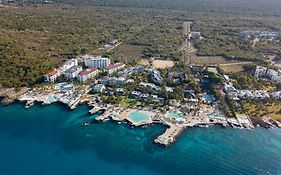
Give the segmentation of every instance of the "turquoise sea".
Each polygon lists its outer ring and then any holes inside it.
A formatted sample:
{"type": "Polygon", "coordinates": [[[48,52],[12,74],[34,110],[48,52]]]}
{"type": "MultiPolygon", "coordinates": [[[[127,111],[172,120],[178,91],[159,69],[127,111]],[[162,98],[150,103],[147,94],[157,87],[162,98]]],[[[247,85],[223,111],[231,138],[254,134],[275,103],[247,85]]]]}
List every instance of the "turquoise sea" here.
{"type": "Polygon", "coordinates": [[[0,106],[0,175],[112,175],[116,174],[129,175],[250,175],[281,175],[281,129],[267,129],[257,128],[253,130],[244,130],[228,128],[224,128],[217,126],[206,128],[192,128],[188,129],[178,137],[176,143],[167,148],[153,144],[153,139],[164,131],[166,127],[159,125],[155,125],[145,128],[131,128],[124,124],[118,124],[114,122],[94,123],[88,127],[82,127],[81,122],[90,121],[94,118],[89,115],[87,106],[80,106],[73,112],[63,105],[55,104],[44,106],[36,105],[26,110],[22,104],[13,104],[8,106],[0,106]]]}

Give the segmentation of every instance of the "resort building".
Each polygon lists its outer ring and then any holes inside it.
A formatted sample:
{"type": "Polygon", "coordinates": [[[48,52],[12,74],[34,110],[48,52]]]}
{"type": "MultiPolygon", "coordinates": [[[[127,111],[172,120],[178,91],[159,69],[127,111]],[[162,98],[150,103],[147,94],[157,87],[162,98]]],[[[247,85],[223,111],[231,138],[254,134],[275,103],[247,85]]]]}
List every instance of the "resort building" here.
{"type": "Polygon", "coordinates": [[[46,82],[50,82],[54,83],[55,81],[61,74],[59,69],[55,69],[51,71],[44,75],[44,81],[46,82]]]}
{"type": "Polygon", "coordinates": [[[155,85],[156,84],[142,82],[139,84],[139,87],[143,89],[147,89],[149,91],[157,94],[161,92],[161,88],[160,87],[155,85]]]}
{"type": "Polygon", "coordinates": [[[240,32],[240,36],[244,38],[245,39],[257,39],[271,41],[277,40],[277,39],[279,35],[279,33],[277,32],[261,31],[242,31],[244,32],[240,32]]]}
{"type": "Polygon", "coordinates": [[[268,69],[266,76],[273,81],[280,81],[281,79],[281,75],[278,74],[280,73],[272,69],[268,69]]]}
{"type": "Polygon", "coordinates": [[[64,76],[69,79],[75,78],[83,69],[82,70],[82,66],[74,66],[64,72],[64,76]]]}
{"type": "Polygon", "coordinates": [[[76,59],[71,59],[67,61],[60,67],[60,68],[62,72],[64,72],[71,68],[75,66],[78,66],[78,60],[76,59]]]}
{"type": "Polygon", "coordinates": [[[223,90],[224,88],[225,93],[227,93],[231,99],[236,100],[241,100],[237,97],[239,96],[238,93],[238,92],[234,86],[230,84],[225,84],[223,90]]]}
{"type": "Polygon", "coordinates": [[[94,68],[87,68],[87,69],[83,71],[78,74],[77,79],[80,81],[85,81],[92,78],[96,76],[98,72],[98,69],[94,68]]]}
{"type": "Polygon", "coordinates": [[[110,66],[110,60],[109,58],[97,57],[92,56],[88,55],[86,55],[82,57],[84,60],[85,66],[88,67],[100,68],[104,68],[108,66],[109,64],[110,66]]]}
{"type": "Polygon", "coordinates": [[[121,96],[122,96],[126,95],[126,91],[122,88],[117,88],[115,91],[116,95],[121,96]]]}
{"type": "Polygon", "coordinates": [[[263,90],[257,90],[253,92],[253,96],[254,95],[256,99],[261,99],[270,98],[270,95],[268,94],[269,93],[263,90]]]}
{"type": "Polygon", "coordinates": [[[127,84],[127,80],[123,77],[117,77],[119,78],[115,77],[107,77],[103,79],[100,79],[99,81],[100,83],[105,85],[108,86],[113,87],[111,86],[118,87],[123,86],[127,84]]]}
{"type": "Polygon", "coordinates": [[[141,92],[137,91],[132,91],[131,96],[130,94],[130,98],[134,99],[138,98],[141,94],[141,92]]]}
{"type": "Polygon", "coordinates": [[[250,90],[240,90],[239,93],[239,97],[241,98],[254,99],[255,96],[253,94],[250,90]]]}
{"type": "Polygon", "coordinates": [[[276,91],[278,92],[273,92],[272,95],[273,98],[277,100],[280,100],[281,98],[281,91],[276,91]]]}
{"type": "Polygon", "coordinates": [[[150,82],[160,85],[158,84],[162,84],[163,80],[163,79],[160,72],[159,71],[154,69],[151,69],[147,72],[149,73],[148,77],[150,81],[150,82]]]}
{"type": "Polygon", "coordinates": [[[105,70],[108,74],[110,74],[119,70],[123,69],[125,66],[125,64],[123,63],[114,63],[116,64],[111,64],[106,67],[105,70]]]}
{"type": "Polygon", "coordinates": [[[103,95],[112,96],[115,94],[115,90],[111,88],[109,89],[108,87],[103,93],[105,94],[103,95]]]}
{"type": "Polygon", "coordinates": [[[139,66],[129,67],[117,73],[120,75],[120,76],[126,78],[130,77],[133,73],[140,73],[144,71],[145,70],[143,65],[137,65],[139,66]]]}
{"type": "Polygon", "coordinates": [[[106,88],[105,85],[101,84],[97,84],[93,86],[93,91],[96,93],[103,93],[104,92],[106,88]]]}
{"type": "Polygon", "coordinates": [[[266,68],[267,67],[257,66],[255,72],[254,76],[257,77],[264,77],[269,79],[273,81],[281,81],[281,76],[279,72],[275,70],[266,68]]]}
{"type": "Polygon", "coordinates": [[[257,77],[261,77],[266,75],[267,69],[267,68],[261,66],[257,66],[255,72],[254,76],[257,77]]]}

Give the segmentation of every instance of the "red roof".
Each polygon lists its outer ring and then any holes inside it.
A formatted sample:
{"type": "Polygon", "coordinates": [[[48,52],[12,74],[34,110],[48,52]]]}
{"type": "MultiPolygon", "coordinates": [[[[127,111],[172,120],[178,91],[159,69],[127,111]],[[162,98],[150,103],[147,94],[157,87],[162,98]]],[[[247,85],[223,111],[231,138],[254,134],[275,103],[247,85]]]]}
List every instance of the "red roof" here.
{"type": "Polygon", "coordinates": [[[117,68],[124,65],[123,63],[118,63],[114,64],[111,64],[106,67],[107,70],[109,70],[117,68]]]}
{"type": "Polygon", "coordinates": [[[82,75],[87,75],[96,71],[98,69],[94,68],[87,68],[87,69],[79,73],[79,75],[84,76],[82,75]]]}
{"type": "Polygon", "coordinates": [[[59,73],[58,70],[55,69],[51,71],[44,75],[50,77],[55,75],[59,73]]]}

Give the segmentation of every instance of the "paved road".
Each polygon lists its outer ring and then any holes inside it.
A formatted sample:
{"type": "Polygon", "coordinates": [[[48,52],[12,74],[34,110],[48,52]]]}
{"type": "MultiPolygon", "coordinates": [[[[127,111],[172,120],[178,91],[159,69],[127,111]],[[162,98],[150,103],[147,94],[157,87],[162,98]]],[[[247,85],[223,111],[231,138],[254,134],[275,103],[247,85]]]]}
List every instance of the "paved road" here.
{"type": "Polygon", "coordinates": [[[183,23],[184,27],[183,25],[184,31],[183,29],[184,39],[185,39],[182,45],[180,46],[179,51],[183,52],[183,56],[186,64],[189,64],[190,54],[191,53],[195,51],[191,46],[191,38],[190,34],[191,30],[190,25],[193,23],[191,22],[185,22],[183,23]]]}

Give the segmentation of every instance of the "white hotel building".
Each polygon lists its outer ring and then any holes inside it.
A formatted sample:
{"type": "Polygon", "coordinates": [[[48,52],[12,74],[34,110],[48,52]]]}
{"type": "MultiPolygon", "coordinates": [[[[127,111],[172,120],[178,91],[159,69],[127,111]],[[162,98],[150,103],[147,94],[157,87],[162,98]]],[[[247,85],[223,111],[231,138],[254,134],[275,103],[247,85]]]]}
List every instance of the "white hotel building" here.
{"type": "Polygon", "coordinates": [[[82,66],[74,66],[72,67],[66,71],[64,72],[64,76],[69,79],[75,78],[81,71],[82,73],[83,68],[82,70],[82,66]]]}
{"type": "Polygon", "coordinates": [[[84,60],[86,68],[87,67],[102,68],[107,67],[110,63],[110,59],[108,58],[97,57],[86,55],[82,57],[84,60]]]}
{"type": "Polygon", "coordinates": [[[60,67],[61,71],[61,72],[65,72],[66,71],[74,66],[78,66],[78,60],[76,59],[71,59],[67,61],[60,67]]]}

